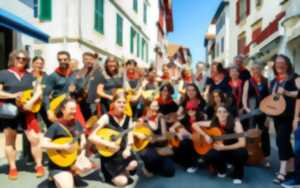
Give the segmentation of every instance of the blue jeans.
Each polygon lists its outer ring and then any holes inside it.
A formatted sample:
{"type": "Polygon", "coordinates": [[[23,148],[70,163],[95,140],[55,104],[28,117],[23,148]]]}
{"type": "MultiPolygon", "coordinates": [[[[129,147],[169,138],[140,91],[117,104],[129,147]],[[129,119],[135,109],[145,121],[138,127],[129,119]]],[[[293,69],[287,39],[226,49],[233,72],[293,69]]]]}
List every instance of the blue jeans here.
{"type": "Polygon", "coordinates": [[[298,127],[295,132],[295,179],[296,183],[300,184],[300,121],[298,124],[298,127]]]}

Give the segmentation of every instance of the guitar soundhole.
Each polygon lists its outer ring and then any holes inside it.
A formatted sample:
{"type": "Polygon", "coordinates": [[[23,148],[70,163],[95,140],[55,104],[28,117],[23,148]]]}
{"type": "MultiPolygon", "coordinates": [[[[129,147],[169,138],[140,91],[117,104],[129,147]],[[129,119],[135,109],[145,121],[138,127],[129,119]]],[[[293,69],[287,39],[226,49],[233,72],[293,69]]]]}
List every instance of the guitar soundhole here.
{"type": "Polygon", "coordinates": [[[275,96],[273,97],[274,101],[278,101],[279,100],[279,96],[275,96]]]}

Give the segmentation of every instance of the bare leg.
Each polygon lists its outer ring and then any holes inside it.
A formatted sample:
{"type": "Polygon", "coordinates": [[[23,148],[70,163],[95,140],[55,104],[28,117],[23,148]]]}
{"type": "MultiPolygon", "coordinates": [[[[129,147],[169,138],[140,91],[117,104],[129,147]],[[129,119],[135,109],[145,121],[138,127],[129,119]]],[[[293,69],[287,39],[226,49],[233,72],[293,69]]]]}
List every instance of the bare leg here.
{"type": "Polygon", "coordinates": [[[117,187],[123,187],[127,186],[128,182],[128,178],[124,175],[119,175],[112,179],[112,183],[117,187]]]}
{"type": "Polygon", "coordinates": [[[28,131],[26,131],[26,135],[31,145],[31,152],[33,156],[34,160],[36,164],[36,166],[42,166],[42,150],[40,146],[41,134],[36,133],[32,130],[28,131]]]}
{"type": "Polygon", "coordinates": [[[16,139],[17,134],[16,131],[10,128],[6,128],[4,131],[5,139],[5,154],[8,161],[9,167],[11,169],[16,169],[16,151],[15,147],[16,139]]]}
{"type": "Polygon", "coordinates": [[[57,188],[74,188],[74,181],[72,173],[68,171],[65,171],[61,172],[57,174],[53,177],[55,184],[57,188]]]}

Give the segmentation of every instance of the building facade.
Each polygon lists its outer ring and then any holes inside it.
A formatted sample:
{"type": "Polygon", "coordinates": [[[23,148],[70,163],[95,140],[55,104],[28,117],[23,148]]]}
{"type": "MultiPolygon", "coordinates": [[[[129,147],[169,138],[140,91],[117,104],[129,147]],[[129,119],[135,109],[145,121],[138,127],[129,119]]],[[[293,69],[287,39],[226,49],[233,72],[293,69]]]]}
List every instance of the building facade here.
{"type": "MultiPolygon", "coordinates": [[[[70,52],[72,57],[80,61],[82,53],[86,51],[90,51],[97,52],[103,60],[108,56],[114,56],[123,62],[127,59],[132,58],[136,60],[140,66],[149,67],[151,63],[156,61],[157,55],[155,48],[159,42],[158,37],[159,33],[157,24],[159,19],[161,1],[157,0],[129,0],[124,3],[124,1],[110,0],[10,0],[0,6],[20,17],[24,18],[39,28],[47,33],[50,37],[49,43],[44,43],[34,40],[22,43],[18,46],[14,46],[14,48],[28,46],[31,48],[32,54],[37,55],[42,55],[46,61],[46,71],[50,73],[57,64],[56,53],[60,50],[66,50],[70,52]]],[[[164,4],[169,3],[165,0],[164,4]]]]}
{"type": "Polygon", "coordinates": [[[299,22],[294,16],[300,13],[299,1],[295,0],[272,0],[272,4],[267,0],[223,0],[220,4],[211,22],[210,29],[205,38],[205,43],[207,54],[207,59],[210,61],[218,61],[225,62],[225,66],[231,63],[236,55],[240,54],[244,54],[250,59],[254,59],[265,64],[277,53],[282,53],[288,55],[295,64],[296,70],[299,70],[299,59],[298,55],[299,41],[297,43],[299,22]],[[291,16],[293,21],[289,21],[285,28],[283,23],[291,16]],[[289,40],[286,36],[290,35],[289,40]],[[224,37],[224,45],[222,40],[224,37]]]}

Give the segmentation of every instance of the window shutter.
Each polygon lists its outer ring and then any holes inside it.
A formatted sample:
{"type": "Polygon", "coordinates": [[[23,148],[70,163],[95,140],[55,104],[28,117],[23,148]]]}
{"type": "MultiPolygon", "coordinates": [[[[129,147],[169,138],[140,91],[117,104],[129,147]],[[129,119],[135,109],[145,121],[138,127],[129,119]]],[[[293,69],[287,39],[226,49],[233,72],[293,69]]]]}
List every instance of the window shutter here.
{"type": "Polygon", "coordinates": [[[104,33],[104,1],[102,0],[95,0],[95,9],[94,22],[94,26],[95,30],[101,33],[104,33]]]}
{"type": "Polygon", "coordinates": [[[246,13],[248,17],[250,15],[250,11],[251,7],[250,0],[246,0],[246,13]]]}
{"type": "Polygon", "coordinates": [[[52,15],[52,1],[50,0],[40,0],[40,4],[39,19],[42,21],[51,21],[52,15]]]}
{"type": "Polygon", "coordinates": [[[123,21],[122,17],[118,14],[117,13],[116,24],[116,43],[121,46],[123,45],[123,21]]]}
{"type": "Polygon", "coordinates": [[[140,35],[138,32],[137,37],[137,56],[140,57],[140,35]]]}
{"type": "Polygon", "coordinates": [[[131,28],[130,35],[130,51],[133,55],[134,49],[134,40],[135,30],[134,32],[133,28],[131,28]]]}
{"type": "Polygon", "coordinates": [[[240,0],[238,0],[236,3],[236,24],[239,24],[240,22],[240,0]]]}

